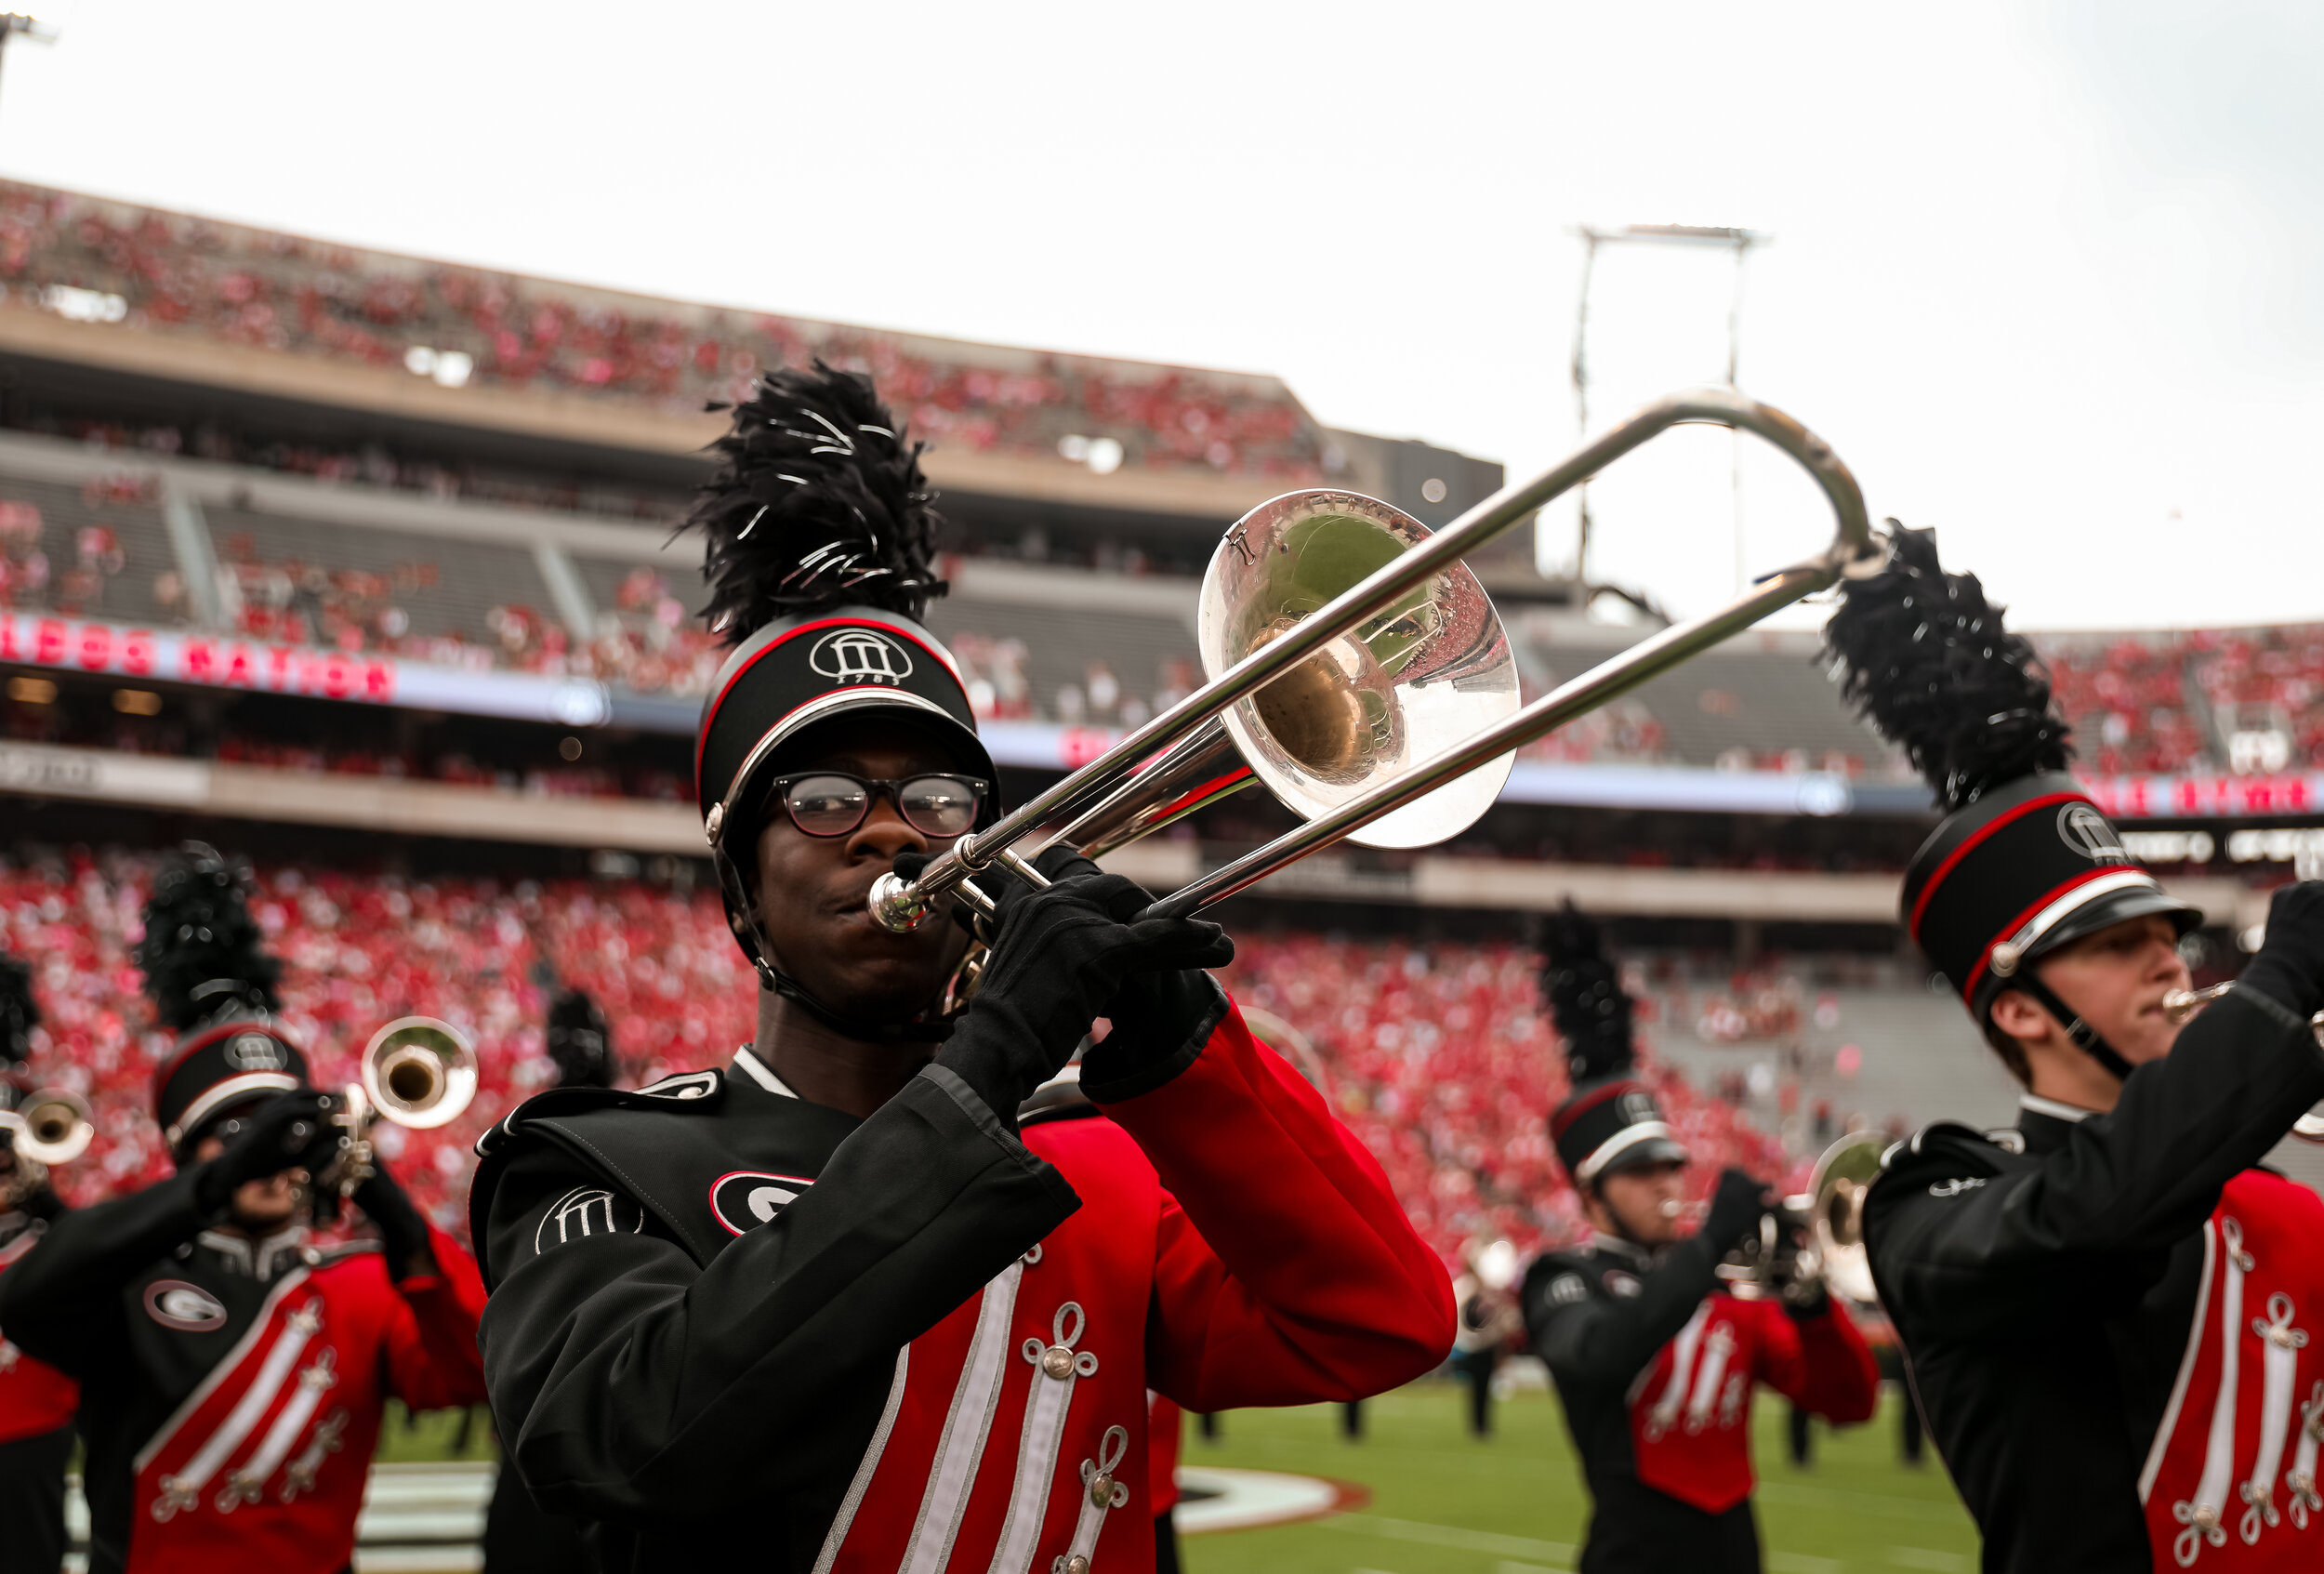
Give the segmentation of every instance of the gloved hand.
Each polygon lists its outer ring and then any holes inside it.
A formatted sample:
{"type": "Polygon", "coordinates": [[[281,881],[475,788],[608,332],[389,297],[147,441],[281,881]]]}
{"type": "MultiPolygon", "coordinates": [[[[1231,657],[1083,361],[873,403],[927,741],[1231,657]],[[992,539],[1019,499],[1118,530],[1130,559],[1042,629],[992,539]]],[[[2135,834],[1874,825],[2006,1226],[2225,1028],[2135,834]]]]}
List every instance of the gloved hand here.
{"type": "Polygon", "coordinates": [[[1061,1068],[1129,976],[1204,966],[1228,947],[1217,925],[1184,919],[1132,920],[1154,898],[1124,876],[1083,873],[1037,890],[1018,889],[1002,899],[997,934],[976,995],[935,1059],[974,1088],[1007,1126],[1024,1097],[1061,1068]]]}
{"type": "Polygon", "coordinates": [[[2324,1006],[2324,881],[2308,880],[2279,888],[2272,898],[2262,947],[2238,980],[2238,987],[2260,991],[2304,1019],[2324,1006]]]}
{"type": "Polygon", "coordinates": [[[375,1153],[372,1173],[354,1189],[351,1201],[379,1229],[384,1254],[392,1276],[401,1279],[435,1272],[435,1263],[426,1222],[406,1193],[375,1153]]]}
{"type": "MultiPolygon", "coordinates": [[[[972,878],[974,886],[995,903],[997,910],[993,918],[983,917],[968,902],[955,899],[948,914],[956,926],[989,946],[1009,909],[1037,889],[999,866],[992,866],[972,878]]],[[[1063,880],[1103,873],[1100,866],[1069,844],[1058,843],[1046,848],[1031,861],[1035,869],[1053,883],[1063,880]]],[[[917,880],[936,855],[925,853],[899,853],[894,862],[895,872],[905,880],[917,880]]]]}
{"type": "Polygon", "coordinates": [[[281,1093],[241,1120],[241,1128],[221,1154],[201,1166],[194,1182],[194,1198],[205,1216],[222,1210],[241,1185],[296,1168],[318,1172],[335,1151],[341,1133],[329,1118],[337,1105],[333,1097],[307,1088],[281,1093]]]}
{"type": "Polygon", "coordinates": [[[1769,1186],[1738,1169],[1729,1168],[1723,1171],[1710,1208],[1702,1234],[1704,1237],[1721,1254],[1759,1238],[1761,1220],[1775,1210],[1769,1186]]]}

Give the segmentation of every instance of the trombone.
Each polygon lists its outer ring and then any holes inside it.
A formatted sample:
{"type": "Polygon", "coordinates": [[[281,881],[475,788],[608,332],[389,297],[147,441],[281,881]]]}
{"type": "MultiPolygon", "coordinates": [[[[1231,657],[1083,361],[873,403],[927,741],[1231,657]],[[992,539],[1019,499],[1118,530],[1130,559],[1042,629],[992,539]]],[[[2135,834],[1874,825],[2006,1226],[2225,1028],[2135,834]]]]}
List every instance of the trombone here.
{"type": "Polygon", "coordinates": [[[478,1060],[469,1038],[451,1023],[428,1016],[405,1016],[388,1023],[375,1033],[359,1058],[359,1081],[347,1086],[330,1120],[342,1130],[337,1153],[314,1182],[319,1191],[348,1199],[374,1171],[374,1153],[370,1133],[380,1118],[410,1130],[434,1129],[450,1123],[467,1109],[477,1090],[478,1060]]]}
{"type": "MultiPolygon", "coordinates": [[[[2234,986],[2234,980],[2198,990],[2172,990],[2163,998],[2162,1010],[2167,1019],[2176,1025],[2184,1025],[2208,1004],[2230,991],[2234,986]]],[[[2318,1104],[2294,1120],[2291,1134],[2310,1144],[2324,1144],[2324,1104],[2318,1104]]],[[[2324,1046],[2324,1011],[2311,1018],[2311,1029],[2320,1046],[2324,1046]]]]}
{"type": "Polygon", "coordinates": [[[1864,1197],[1879,1176],[1887,1141],[1876,1132],[1863,1131],[1844,1136],[1819,1157],[1804,1193],[1786,1197],[1777,1211],[1762,1217],[1760,1239],[1728,1255],[1714,1270],[1731,1293],[1742,1300],[1779,1298],[1795,1303],[1811,1301],[1819,1290],[1860,1304],[1878,1303],[1862,1223],[1864,1197]]]}
{"type": "Polygon", "coordinates": [[[1047,883],[1012,847],[1042,824],[1066,823],[1058,840],[1086,850],[1115,848],[1258,778],[1303,818],[1304,825],[1159,900],[1142,916],[1186,917],[1341,839],[1409,848],[1455,836],[1494,801],[1519,748],[1842,577],[1870,575],[1882,563],[1857,483],[1829,445],[1788,415],[1726,388],[1703,388],[1657,400],[1530,481],[1506,488],[1434,534],[1384,503],[1333,490],[1291,493],[1261,505],[1223,536],[1204,579],[1199,623],[1207,683],[985,829],[964,837],[910,881],[890,872],[872,887],[872,916],[896,933],[918,928],[944,892],[989,912],[969,878],[997,866],[1037,885],[1047,883]],[[1666,629],[1523,707],[1506,637],[1481,588],[1459,560],[1672,425],[1711,423],[1756,434],[1800,463],[1821,488],[1835,512],[1836,535],[1822,554],[1772,573],[1726,607],[1666,629]]]}
{"type": "Polygon", "coordinates": [[[18,1164],[4,1187],[0,1187],[0,1201],[12,1205],[31,1196],[46,1179],[48,1168],[73,1162],[86,1152],[96,1134],[90,1106],[85,1097],[66,1088],[48,1088],[27,1095],[19,1110],[0,1109],[0,1132],[7,1132],[18,1164]]]}

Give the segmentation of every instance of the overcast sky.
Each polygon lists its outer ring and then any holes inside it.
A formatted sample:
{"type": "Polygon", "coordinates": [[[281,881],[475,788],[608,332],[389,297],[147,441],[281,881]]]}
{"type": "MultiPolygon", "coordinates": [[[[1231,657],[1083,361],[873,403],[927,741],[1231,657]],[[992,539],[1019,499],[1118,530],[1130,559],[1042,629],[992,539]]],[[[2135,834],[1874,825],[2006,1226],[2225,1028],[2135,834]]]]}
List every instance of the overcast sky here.
{"type": "MultiPolygon", "coordinates": [[[[55,46],[12,45],[0,86],[0,174],[404,251],[773,311],[1009,342],[1280,373],[1324,422],[1429,439],[1527,469],[1557,456],[1577,433],[1569,365],[1583,223],[1740,224],[1772,234],[1745,277],[1742,385],[1821,430],[1855,469],[1875,511],[1937,527],[1948,562],[1978,571],[2025,626],[2104,627],[2324,619],[2324,510],[2315,481],[2324,390],[2324,7],[2304,0],[1905,5],[331,5],[16,0],[62,36],[55,46]]],[[[1600,486],[1598,569],[1690,612],[1726,593],[1737,563],[1725,437],[1691,432],[1641,454],[1600,486]]],[[[1601,258],[1590,346],[1596,421],[1663,389],[1721,373],[1730,273],[1724,258],[1631,252],[1601,258]]],[[[1743,563],[1765,570],[1810,549],[1826,528],[1782,460],[1746,461],[1743,563]]]]}

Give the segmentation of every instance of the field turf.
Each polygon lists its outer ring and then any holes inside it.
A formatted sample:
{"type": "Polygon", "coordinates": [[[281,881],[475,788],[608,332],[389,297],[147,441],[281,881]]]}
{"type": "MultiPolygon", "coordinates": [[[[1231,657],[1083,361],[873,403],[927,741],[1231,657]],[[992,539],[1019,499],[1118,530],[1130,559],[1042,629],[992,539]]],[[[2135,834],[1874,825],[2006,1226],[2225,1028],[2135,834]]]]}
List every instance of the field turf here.
{"type": "MultiPolygon", "coordinates": [[[[1338,1406],[1235,1412],[1221,1417],[1221,1441],[1205,1444],[1189,1421],[1183,1462],[1291,1472],[1358,1483],[1370,1490],[1371,1502],[1355,1513],[1300,1525],[1187,1538],[1183,1555],[1188,1574],[1534,1574],[1570,1569],[1587,1521],[1588,1503],[1558,1405],[1542,1392],[1523,1392],[1496,1407],[1496,1435],[1483,1443],[1469,1437],[1461,1419],[1462,1395],[1449,1383],[1423,1382],[1367,1404],[1364,1439],[1342,1442],[1338,1406]]],[[[1917,1469],[1898,1464],[1893,1394],[1874,1422],[1837,1432],[1817,1423],[1813,1466],[1795,1471],[1784,1449],[1785,1405],[1763,1392],[1755,1409],[1760,1527],[1770,1574],[1888,1574],[1895,1569],[1969,1572],[1976,1567],[1976,1533],[1932,1452],[1917,1469]]]]}
{"type": "MultiPolygon", "coordinates": [[[[1311,1523],[1186,1538],[1186,1574],[1544,1574],[1571,1569],[1589,1506],[1558,1406],[1545,1393],[1523,1392],[1495,1407],[1496,1435],[1486,1442],[1471,1439],[1461,1421],[1462,1394],[1447,1382],[1424,1382],[1367,1403],[1364,1439],[1342,1442],[1338,1406],[1232,1412],[1221,1418],[1221,1441],[1206,1444],[1188,1419],[1183,1462],[1315,1475],[1365,1487],[1372,1501],[1359,1511],[1311,1523]]],[[[1814,1464],[1795,1471],[1783,1448],[1784,1405],[1763,1391],[1755,1409],[1759,1518],[1769,1574],[1893,1574],[1896,1569],[1970,1574],[1976,1567],[1976,1535],[1933,1452],[1918,1469],[1897,1463],[1895,1394],[1873,1422],[1837,1432],[1817,1423],[1814,1464]]],[[[408,1431],[399,1411],[383,1429],[380,1460],[454,1459],[455,1415],[430,1415],[408,1431]]],[[[490,1457],[493,1440],[480,1412],[467,1458],[490,1457]]]]}

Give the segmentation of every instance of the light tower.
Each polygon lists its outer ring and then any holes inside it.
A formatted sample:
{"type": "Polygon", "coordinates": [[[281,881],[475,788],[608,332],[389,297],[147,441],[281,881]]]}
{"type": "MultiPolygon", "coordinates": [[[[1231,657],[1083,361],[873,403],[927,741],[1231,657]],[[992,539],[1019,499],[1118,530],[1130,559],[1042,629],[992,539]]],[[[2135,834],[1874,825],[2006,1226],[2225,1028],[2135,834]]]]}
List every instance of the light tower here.
{"type": "MultiPolygon", "coordinates": [[[[1615,228],[1578,226],[1576,231],[1585,245],[1570,367],[1580,434],[1591,433],[1586,349],[1591,280],[1600,245],[1641,244],[1731,250],[1735,267],[1727,321],[1728,346],[1724,382],[1731,387],[1736,385],[1739,358],[1739,323],[1746,256],[1750,248],[1772,242],[1772,235],[1739,228],[1658,224],[1634,224],[1615,228]]],[[[1585,598],[1590,594],[1587,562],[1592,527],[1587,483],[1577,488],[1578,527],[1573,577],[1585,598]]],[[[1736,580],[1738,589],[1745,580],[1740,470],[1740,439],[1733,444],[1732,482],[1735,513],[1736,580]]]]}

